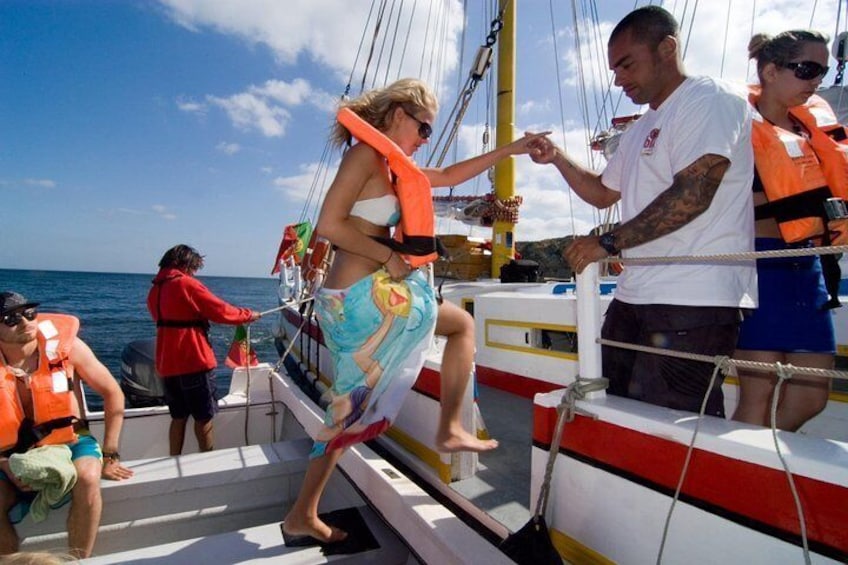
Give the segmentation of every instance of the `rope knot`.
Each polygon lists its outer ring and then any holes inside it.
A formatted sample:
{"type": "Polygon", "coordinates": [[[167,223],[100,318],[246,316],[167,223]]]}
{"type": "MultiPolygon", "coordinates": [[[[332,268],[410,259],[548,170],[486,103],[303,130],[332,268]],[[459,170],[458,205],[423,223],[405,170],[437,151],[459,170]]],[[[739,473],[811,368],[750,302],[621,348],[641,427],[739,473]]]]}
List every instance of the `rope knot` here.
{"type": "Polygon", "coordinates": [[[557,409],[558,414],[565,414],[565,422],[572,422],[577,413],[594,419],[598,417],[593,414],[577,408],[576,404],[577,400],[582,400],[586,398],[589,393],[607,389],[609,382],[608,378],[599,378],[585,379],[577,375],[575,382],[570,385],[566,390],[562,400],[557,409]]]}
{"type": "Polygon", "coordinates": [[[730,356],[724,355],[716,355],[713,362],[716,367],[720,370],[722,374],[726,376],[735,374],[735,366],[730,356]]]}

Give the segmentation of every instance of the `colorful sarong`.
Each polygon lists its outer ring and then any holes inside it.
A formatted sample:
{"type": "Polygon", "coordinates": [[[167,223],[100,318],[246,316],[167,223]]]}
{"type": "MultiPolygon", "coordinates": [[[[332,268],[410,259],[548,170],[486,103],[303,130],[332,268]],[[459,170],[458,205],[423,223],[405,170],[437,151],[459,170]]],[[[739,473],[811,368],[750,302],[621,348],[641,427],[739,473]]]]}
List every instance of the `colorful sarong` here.
{"type": "Polygon", "coordinates": [[[332,355],[335,377],[331,392],[332,398],[325,415],[325,427],[318,433],[310,457],[319,457],[329,450],[338,449],[376,437],[389,427],[399,411],[407,394],[415,382],[422,367],[433,336],[437,314],[437,304],[433,290],[420,270],[415,270],[403,281],[393,282],[385,270],[380,270],[345,289],[322,289],[316,294],[315,307],[325,343],[332,355]]]}

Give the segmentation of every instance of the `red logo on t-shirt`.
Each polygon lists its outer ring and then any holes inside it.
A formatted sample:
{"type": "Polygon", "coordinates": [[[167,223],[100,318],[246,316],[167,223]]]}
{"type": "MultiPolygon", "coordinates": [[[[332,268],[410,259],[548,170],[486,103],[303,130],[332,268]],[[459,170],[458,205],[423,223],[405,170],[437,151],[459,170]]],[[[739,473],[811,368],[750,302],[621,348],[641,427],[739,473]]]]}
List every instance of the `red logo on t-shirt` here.
{"type": "Polygon", "coordinates": [[[660,128],[653,128],[646,137],[643,144],[643,149],[653,149],[655,145],[656,141],[659,136],[660,132],[660,128]]]}

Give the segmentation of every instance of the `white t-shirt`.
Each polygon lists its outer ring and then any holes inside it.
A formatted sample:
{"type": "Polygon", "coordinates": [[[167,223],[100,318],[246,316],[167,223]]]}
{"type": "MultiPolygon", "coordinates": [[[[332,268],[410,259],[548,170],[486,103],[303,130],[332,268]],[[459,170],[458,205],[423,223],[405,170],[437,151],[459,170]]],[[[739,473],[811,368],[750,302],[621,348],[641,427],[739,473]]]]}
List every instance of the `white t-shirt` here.
{"type": "MultiPolygon", "coordinates": [[[[623,257],[654,257],[725,254],[754,251],[754,219],[751,188],[754,166],[751,138],[751,115],[744,90],[708,77],[689,77],[655,110],[650,109],[623,133],[617,149],[602,176],[603,185],[620,192],[622,223],[632,219],[672,184],[674,175],[704,155],[713,154],[728,158],[730,163],[710,206],[703,214],[674,232],[623,252],[623,257]]],[[[626,265],[618,280],[615,296],[621,301],[633,304],[664,304],[701,306],[756,307],[757,287],[755,262],[728,262],[722,263],[658,263],[654,265],[626,265]]]]}

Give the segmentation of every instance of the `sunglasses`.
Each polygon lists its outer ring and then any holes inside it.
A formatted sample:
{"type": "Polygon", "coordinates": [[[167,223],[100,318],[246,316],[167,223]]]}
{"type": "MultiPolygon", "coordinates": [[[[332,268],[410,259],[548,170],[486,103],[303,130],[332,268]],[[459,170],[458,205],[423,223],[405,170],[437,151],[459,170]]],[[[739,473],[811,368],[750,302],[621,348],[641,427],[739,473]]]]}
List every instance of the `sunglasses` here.
{"type": "Polygon", "coordinates": [[[795,77],[800,80],[812,80],[823,76],[829,71],[829,66],[825,66],[813,61],[803,61],[797,62],[784,63],[778,66],[792,70],[793,70],[795,77]]]}
{"type": "Polygon", "coordinates": [[[404,108],[402,108],[404,112],[408,116],[418,123],[419,127],[418,130],[418,134],[422,139],[427,140],[432,135],[433,131],[431,124],[422,121],[415,117],[414,115],[404,108]]]}
{"type": "Polygon", "coordinates": [[[24,318],[29,321],[35,320],[37,316],[37,312],[35,308],[31,308],[20,312],[16,312],[7,314],[2,317],[2,322],[8,327],[12,328],[18,325],[24,318]]]}

